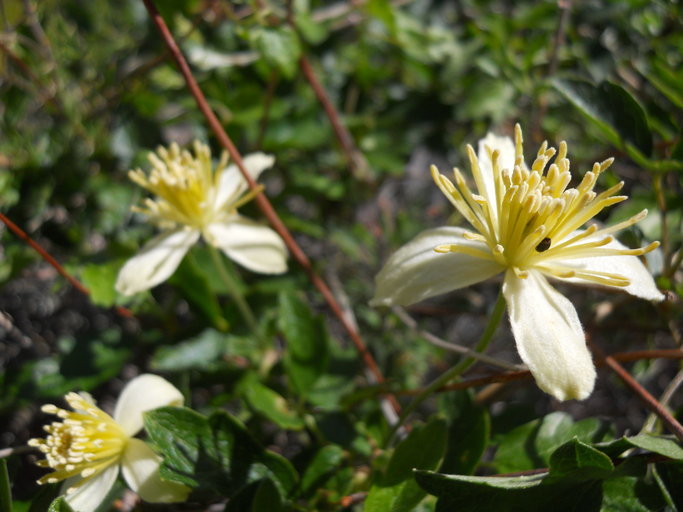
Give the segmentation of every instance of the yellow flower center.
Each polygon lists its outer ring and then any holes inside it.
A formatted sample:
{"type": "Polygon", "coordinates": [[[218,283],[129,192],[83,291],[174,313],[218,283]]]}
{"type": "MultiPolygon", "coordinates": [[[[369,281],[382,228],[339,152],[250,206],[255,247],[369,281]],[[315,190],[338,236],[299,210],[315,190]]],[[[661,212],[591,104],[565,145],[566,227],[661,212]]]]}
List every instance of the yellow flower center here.
{"type": "Polygon", "coordinates": [[[55,483],[79,474],[84,479],[76,485],[80,485],[113,464],[117,464],[126,445],[128,437],[119,425],[107,414],[77,393],[69,393],[65,398],[74,411],[68,411],[49,404],[42,407],[43,412],[56,415],[64,420],[43,427],[49,435],[44,439],[31,439],[28,444],[37,448],[45,455],[45,459],[37,462],[38,466],[51,468],[55,470],[38,480],[38,484],[55,483]]]}
{"type": "Polygon", "coordinates": [[[129,179],[159,197],[156,200],[149,198],[144,201],[144,206],[133,210],[147,216],[162,227],[173,227],[177,224],[200,228],[210,223],[215,215],[214,206],[218,180],[227,163],[227,155],[223,154],[215,172],[213,172],[209,147],[196,141],[194,148],[194,157],[189,151],[181,150],[174,142],[169,149],[159,147],[156,154],[150,152],[149,159],[153,167],[148,177],[141,169],[129,171],[129,179]]]}
{"type": "Polygon", "coordinates": [[[436,252],[461,252],[477,257],[492,260],[514,271],[519,278],[527,278],[529,269],[536,269],[553,276],[567,278],[575,277],[613,286],[629,286],[629,280],[621,275],[603,272],[578,270],[558,262],[588,257],[618,255],[641,255],[654,249],[660,244],[656,241],[644,248],[628,249],[605,247],[615,240],[612,234],[643,219],[648,214],[646,210],[617,225],[602,229],[593,224],[580,233],[575,232],[606,207],[625,200],[627,196],[616,195],[623,186],[623,181],[599,194],[593,190],[599,175],[611,165],[613,158],[595,164],[575,188],[567,188],[572,178],[566,143],[562,141],[558,151],[543,143],[531,168],[527,169],[524,163],[521,127],[515,126],[515,160],[513,169],[501,168],[499,150],[488,150],[494,176],[488,187],[473,148],[468,145],[467,149],[472,171],[479,194],[472,193],[460,171],[454,168],[455,185],[433,166],[431,170],[434,181],[477,232],[464,234],[466,239],[484,242],[488,250],[474,248],[466,245],[448,244],[435,247],[436,252]],[[549,161],[555,156],[555,161],[548,166],[549,161]]]}

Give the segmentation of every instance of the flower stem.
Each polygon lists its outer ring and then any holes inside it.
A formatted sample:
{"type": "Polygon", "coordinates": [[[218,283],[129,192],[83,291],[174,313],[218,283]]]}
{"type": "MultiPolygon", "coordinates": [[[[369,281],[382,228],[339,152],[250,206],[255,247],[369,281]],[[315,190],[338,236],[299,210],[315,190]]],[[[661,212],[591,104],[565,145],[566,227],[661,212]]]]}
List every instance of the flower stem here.
{"type": "Polygon", "coordinates": [[[225,285],[231,297],[236,304],[242,316],[248,325],[253,334],[265,347],[265,343],[254,314],[249,305],[240,291],[238,286],[227,270],[221,253],[212,244],[206,244],[209,246],[211,257],[221,279],[225,285]]]}
{"type": "MultiPolygon", "coordinates": [[[[419,407],[432,393],[450,382],[450,381],[459,376],[472,366],[478,360],[472,356],[464,359],[460,362],[433,381],[421,391],[403,411],[397,423],[394,425],[387,438],[388,444],[392,442],[398,431],[409,415],[419,407]]],[[[504,313],[506,304],[501,290],[498,296],[497,300],[486,327],[475,347],[474,351],[479,352],[483,352],[487,347],[499,325],[504,313]]]]}

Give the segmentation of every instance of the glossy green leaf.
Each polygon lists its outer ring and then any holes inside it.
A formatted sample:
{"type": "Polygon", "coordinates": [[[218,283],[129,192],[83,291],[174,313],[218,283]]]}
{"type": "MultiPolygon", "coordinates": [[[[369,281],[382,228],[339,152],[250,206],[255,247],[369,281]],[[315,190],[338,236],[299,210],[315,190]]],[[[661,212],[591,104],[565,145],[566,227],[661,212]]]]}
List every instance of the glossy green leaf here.
{"type": "Polygon", "coordinates": [[[551,454],[549,472],[517,476],[483,477],[463,475],[449,475],[419,470],[416,474],[417,481],[425,490],[439,497],[437,511],[457,510],[461,511],[489,510],[504,511],[527,510],[544,510],[548,509],[573,511],[585,509],[598,511],[602,498],[602,482],[614,474],[614,467],[610,459],[605,454],[574,438],[557,449],[551,454]]]}
{"type": "Polygon", "coordinates": [[[283,501],[278,489],[272,481],[266,478],[260,481],[254,497],[251,510],[254,512],[268,511],[269,512],[280,512],[283,508],[283,501]]]}
{"type": "Polygon", "coordinates": [[[549,466],[550,456],[555,449],[575,437],[583,442],[590,443],[602,440],[606,432],[605,425],[595,418],[589,418],[575,423],[567,413],[561,412],[556,412],[548,415],[543,418],[527,423],[516,428],[499,438],[497,451],[493,462],[498,473],[505,473],[535,469],[549,466]]]}
{"type": "Polygon", "coordinates": [[[413,477],[413,469],[434,469],[440,462],[446,449],[447,431],[447,423],[441,418],[433,418],[428,424],[414,429],[396,448],[390,459],[386,470],[376,478],[365,501],[365,512],[410,512],[422,500],[426,493],[419,487],[413,477]]]}
{"type": "Polygon", "coordinates": [[[603,496],[601,508],[601,512],[620,512],[624,511],[633,512],[646,512],[666,510],[666,504],[660,492],[654,482],[644,479],[641,474],[641,478],[631,477],[625,477],[608,479],[603,483],[602,490],[603,496]]]}
{"type": "Polygon", "coordinates": [[[335,469],[339,466],[343,459],[344,455],[344,450],[338,446],[334,445],[328,445],[322,447],[314,456],[304,472],[301,479],[301,494],[305,494],[314,492],[316,488],[321,487],[326,480],[331,477],[335,469]]]}
{"type": "Polygon", "coordinates": [[[90,291],[90,298],[94,304],[103,307],[110,307],[115,304],[117,296],[114,286],[122,262],[118,261],[115,261],[102,264],[89,264],[84,266],[80,272],[80,277],[84,286],[90,291]]]}
{"type": "Polygon", "coordinates": [[[204,331],[197,336],[186,341],[173,345],[160,347],[153,356],[150,363],[152,369],[158,371],[181,371],[195,369],[209,370],[220,364],[223,357],[229,352],[230,342],[229,336],[214,330],[209,329],[204,331]]]}
{"type": "Polygon", "coordinates": [[[218,412],[207,418],[186,408],[166,407],[145,413],[145,428],[151,441],[165,460],[161,470],[162,477],[185,484],[200,491],[229,497],[248,483],[265,478],[272,478],[284,496],[288,495],[296,485],[297,475],[291,465],[282,457],[259,446],[240,422],[225,412],[218,412]]]}
{"type": "Polygon", "coordinates": [[[300,430],[304,428],[305,424],[299,414],[291,408],[286,399],[281,395],[272,389],[263,384],[255,373],[249,373],[242,380],[239,385],[240,392],[252,408],[259,413],[282,428],[288,430],[300,430]]]}
{"type": "Polygon", "coordinates": [[[308,304],[301,299],[295,292],[284,292],[279,295],[278,326],[285,338],[287,346],[283,361],[290,381],[300,394],[305,395],[311,390],[316,382],[327,370],[329,359],[328,337],[322,318],[313,315],[308,304]]]}
{"type": "Polygon", "coordinates": [[[627,90],[617,84],[606,81],[596,86],[589,82],[581,80],[561,79],[553,79],[553,86],[606,133],[611,142],[621,146],[621,141],[630,143],[648,158],[652,152],[652,137],[645,112],[640,105],[627,90]]]}
{"type": "Polygon", "coordinates": [[[680,443],[672,436],[661,436],[644,433],[629,437],[623,437],[617,440],[607,443],[600,443],[595,447],[612,457],[616,457],[631,448],[636,447],[677,460],[683,460],[683,448],[680,443]]]}
{"type": "Polygon", "coordinates": [[[553,452],[550,458],[550,473],[544,483],[549,483],[557,481],[568,482],[607,478],[614,471],[614,466],[609,457],[600,451],[586,444],[574,439],[561,446],[553,452]]]}
{"type": "Polygon", "coordinates": [[[290,27],[284,25],[277,28],[268,28],[258,27],[254,28],[249,31],[249,39],[254,49],[258,51],[268,64],[275,67],[287,78],[293,78],[298,67],[298,60],[301,54],[301,45],[295,31],[290,27]]]}

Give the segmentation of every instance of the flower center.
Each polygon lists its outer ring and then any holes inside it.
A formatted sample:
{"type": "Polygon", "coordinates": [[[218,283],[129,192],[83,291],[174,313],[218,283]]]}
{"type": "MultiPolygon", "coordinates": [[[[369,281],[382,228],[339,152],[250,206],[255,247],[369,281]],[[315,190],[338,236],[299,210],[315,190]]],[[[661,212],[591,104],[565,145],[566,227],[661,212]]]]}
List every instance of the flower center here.
{"type": "Polygon", "coordinates": [[[614,241],[613,233],[637,222],[646,216],[644,211],[617,225],[600,230],[594,225],[579,233],[575,232],[606,207],[624,201],[628,196],[615,195],[623,188],[623,181],[598,195],[593,189],[599,175],[611,165],[613,158],[594,164],[576,188],[567,188],[572,178],[566,143],[562,141],[558,151],[543,143],[530,169],[524,163],[521,127],[515,126],[515,161],[512,169],[501,168],[500,151],[488,148],[492,169],[492,176],[481,171],[478,159],[471,146],[466,147],[479,194],[472,193],[460,171],[455,169],[455,185],[432,165],[431,173],[436,183],[478,233],[465,233],[465,239],[481,241],[486,244],[488,251],[463,245],[448,244],[435,247],[436,252],[460,252],[495,261],[507,268],[511,268],[521,278],[527,277],[528,269],[535,268],[557,277],[578,277],[604,284],[627,286],[629,281],[620,275],[597,272],[584,272],[557,262],[594,256],[621,255],[641,255],[659,246],[657,241],[642,249],[626,249],[605,247],[614,241]],[[555,161],[548,166],[549,161],[557,154],[555,161]]]}
{"type": "MultiPolygon", "coordinates": [[[[90,479],[112,464],[117,463],[125,447],[128,437],[119,425],[107,414],[77,393],[69,393],[65,398],[74,411],[64,410],[50,404],[43,406],[42,411],[62,418],[63,422],[55,422],[44,427],[48,435],[45,439],[31,439],[28,444],[37,448],[46,456],[45,460],[38,461],[38,466],[51,468],[55,470],[38,480],[38,484],[55,483],[79,474],[84,479],[90,479]]],[[[83,484],[84,480],[77,485],[83,484]]]]}
{"type": "Polygon", "coordinates": [[[128,172],[129,177],[132,181],[156,195],[158,199],[147,198],[141,207],[134,207],[134,211],[144,214],[162,227],[173,227],[178,224],[198,228],[205,226],[213,220],[215,197],[218,181],[227,163],[227,155],[223,155],[217,167],[217,172],[213,172],[209,147],[196,141],[194,149],[195,157],[187,151],[181,151],[177,144],[173,143],[169,149],[159,147],[156,154],[150,152],[149,159],[153,167],[148,176],[140,169],[128,172]]]}

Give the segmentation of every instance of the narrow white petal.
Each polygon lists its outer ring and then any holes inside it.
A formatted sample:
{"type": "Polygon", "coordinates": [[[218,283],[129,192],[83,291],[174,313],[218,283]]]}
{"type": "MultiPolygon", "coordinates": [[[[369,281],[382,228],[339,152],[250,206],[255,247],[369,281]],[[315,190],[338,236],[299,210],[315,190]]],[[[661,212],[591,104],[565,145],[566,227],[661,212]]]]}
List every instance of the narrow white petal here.
{"type": "MultiPolygon", "coordinates": [[[[65,499],[75,512],[91,512],[95,511],[105,498],[111,489],[118,475],[119,468],[117,463],[106,468],[99,474],[78,487],[71,493],[65,494],[65,499]]],[[[79,481],[81,477],[74,477],[65,481],[62,487],[64,493],[70,487],[79,481]]]]}
{"type": "Polygon", "coordinates": [[[442,227],[424,231],[393,254],[375,278],[376,290],[370,305],[409,305],[430,297],[468,286],[489,278],[502,271],[503,267],[492,261],[461,253],[436,253],[433,248],[445,244],[454,244],[488,252],[488,247],[482,242],[463,239],[464,229],[456,227],[442,227]]]}
{"type": "MultiPolygon", "coordinates": [[[[247,190],[248,186],[246,181],[235,164],[231,164],[225,169],[220,174],[217,186],[217,194],[215,202],[216,208],[220,210],[236,200],[247,190]]],[[[252,179],[257,180],[261,173],[265,170],[273,166],[275,158],[271,155],[258,152],[243,156],[243,162],[252,179]]]]}
{"type": "Polygon", "coordinates": [[[175,482],[162,480],[159,474],[159,469],[162,459],[152,451],[146,443],[138,439],[132,438],[128,442],[121,461],[122,473],[126,482],[131,489],[139,495],[142,500],[152,503],[172,503],[185,501],[190,491],[188,487],[175,482]]]}
{"type": "MultiPolygon", "coordinates": [[[[624,256],[603,256],[583,258],[556,262],[565,266],[584,270],[604,272],[621,275],[630,281],[630,285],[623,287],[609,287],[623,290],[637,297],[653,301],[660,301],[664,299],[664,295],[659,291],[652,276],[639,257],[626,255],[624,256]]],[[[628,247],[615,240],[603,247],[614,249],[628,249],[628,247]]],[[[563,279],[573,283],[594,285],[594,283],[575,278],[563,279]]],[[[593,241],[596,237],[587,237],[586,241],[593,241]]],[[[580,232],[577,231],[570,236],[580,232]]]]}
{"type": "Polygon", "coordinates": [[[505,277],[503,292],[508,306],[510,322],[520,357],[526,363],[540,388],[560,400],[587,398],[593,390],[596,374],[590,353],[586,346],[585,336],[575,309],[571,302],[549,285],[544,276],[537,271],[530,270],[527,279],[520,279],[509,269],[505,277]]]}
{"type": "Polygon", "coordinates": [[[130,381],[121,392],[115,407],[113,418],[123,429],[127,435],[134,436],[143,428],[143,413],[150,410],[165,406],[181,406],[184,402],[184,398],[181,392],[170,383],[161,377],[150,374],[142,374],[130,381]]]}
{"type": "Polygon", "coordinates": [[[498,161],[501,169],[513,170],[515,159],[515,146],[513,140],[507,136],[498,136],[490,132],[484,138],[479,140],[478,147],[478,157],[479,165],[486,190],[486,195],[489,199],[495,197],[495,189],[492,162],[486,147],[488,147],[492,150],[499,150],[500,154],[498,161]]]}
{"type": "Polygon", "coordinates": [[[266,274],[279,274],[287,271],[287,249],[281,237],[272,229],[249,219],[236,214],[223,222],[215,222],[205,228],[203,234],[207,241],[220,249],[230,258],[239,264],[254,272],[266,274]]]}
{"type": "Polygon", "coordinates": [[[163,233],[149,241],[138,254],[126,262],[119,272],[115,287],[118,292],[128,296],[148,289],[162,282],[172,275],[189,249],[198,239],[200,234],[198,230],[184,228],[163,233]]]}

